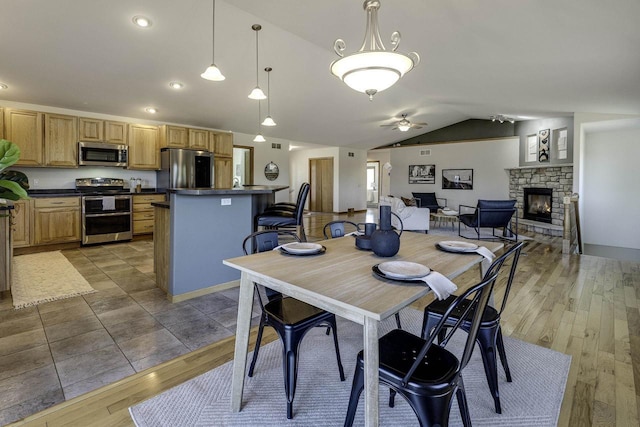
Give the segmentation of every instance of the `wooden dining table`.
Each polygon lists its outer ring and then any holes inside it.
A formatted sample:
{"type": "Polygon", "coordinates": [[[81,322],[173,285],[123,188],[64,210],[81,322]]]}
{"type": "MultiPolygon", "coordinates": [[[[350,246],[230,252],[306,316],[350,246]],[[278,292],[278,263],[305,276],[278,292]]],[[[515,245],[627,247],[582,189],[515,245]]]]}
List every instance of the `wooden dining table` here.
{"type": "MultiPolygon", "coordinates": [[[[482,262],[484,258],[476,253],[455,253],[445,252],[436,248],[436,242],[448,240],[465,240],[443,236],[406,232],[401,235],[400,251],[391,258],[381,258],[371,252],[357,249],[352,235],[318,242],[327,249],[324,253],[312,256],[290,256],[275,250],[224,260],[223,264],[241,271],[240,286],[231,398],[232,411],[237,412],[241,410],[243,389],[246,372],[251,317],[253,304],[254,282],[310,304],[362,325],[365,373],[364,397],[365,401],[365,426],[378,426],[379,362],[378,333],[379,323],[429,293],[430,289],[421,282],[416,285],[381,279],[372,273],[372,266],[385,261],[399,260],[419,263],[452,279],[477,265],[481,265],[479,278],[487,264],[482,262]]],[[[494,253],[504,246],[500,241],[480,243],[494,253]]]]}

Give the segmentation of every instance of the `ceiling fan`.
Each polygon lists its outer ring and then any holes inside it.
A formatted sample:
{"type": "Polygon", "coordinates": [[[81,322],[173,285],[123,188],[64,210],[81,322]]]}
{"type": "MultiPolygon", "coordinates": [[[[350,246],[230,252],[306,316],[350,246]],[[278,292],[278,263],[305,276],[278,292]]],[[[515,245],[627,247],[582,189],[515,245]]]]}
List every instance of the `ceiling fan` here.
{"type": "Polygon", "coordinates": [[[402,114],[402,119],[394,122],[390,124],[381,125],[381,127],[392,127],[392,131],[397,129],[403,132],[405,132],[411,129],[421,129],[422,127],[427,125],[427,123],[423,122],[416,123],[412,123],[406,118],[407,114],[402,114]]]}

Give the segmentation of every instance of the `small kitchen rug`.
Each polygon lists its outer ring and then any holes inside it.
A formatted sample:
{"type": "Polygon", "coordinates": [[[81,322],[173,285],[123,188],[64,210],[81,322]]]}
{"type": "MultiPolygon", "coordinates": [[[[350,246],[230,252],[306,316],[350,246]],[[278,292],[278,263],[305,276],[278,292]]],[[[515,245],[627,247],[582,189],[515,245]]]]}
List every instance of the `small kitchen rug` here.
{"type": "Polygon", "coordinates": [[[18,309],[43,303],[77,296],[90,293],[96,292],[84,278],[60,251],[14,256],[12,264],[12,279],[11,292],[14,308],[18,309]]]}

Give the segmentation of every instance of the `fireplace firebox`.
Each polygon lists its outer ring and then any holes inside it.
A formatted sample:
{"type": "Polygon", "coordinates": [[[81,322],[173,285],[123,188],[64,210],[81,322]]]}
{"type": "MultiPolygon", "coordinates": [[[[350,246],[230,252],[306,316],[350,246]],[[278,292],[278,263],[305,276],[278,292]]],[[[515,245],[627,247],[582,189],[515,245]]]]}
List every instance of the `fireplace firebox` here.
{"type": "Polygon", "coordinates": [[[524,188],[524,204],[523,217],[526,219],[548,223],[552,223],[552,219],[551,215],[552,211],[553,190],[546,188],[524,188]]]}

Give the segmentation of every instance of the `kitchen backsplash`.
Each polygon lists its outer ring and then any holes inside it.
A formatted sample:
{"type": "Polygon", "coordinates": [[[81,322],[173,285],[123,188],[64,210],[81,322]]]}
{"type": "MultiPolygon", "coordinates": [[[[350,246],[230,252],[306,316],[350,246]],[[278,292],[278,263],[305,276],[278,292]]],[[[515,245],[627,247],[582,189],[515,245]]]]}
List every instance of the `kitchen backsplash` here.
{"type": "Polygon", "coordinates": [[[82,167],[69,169],[63,168],[35,168],[17,167],[12,169],[20,171],[26,174],[29,180],[30,189],[75,189],[75,178],[93,178],[97,177],[116,178],[120,178],[125,180],[125,186],[128,187],[130,178],[140,178],[142,181],[142,188],[156,188],[156,171],[150,171],[130,170],[114,167],[84,166],[82,167]]]}

